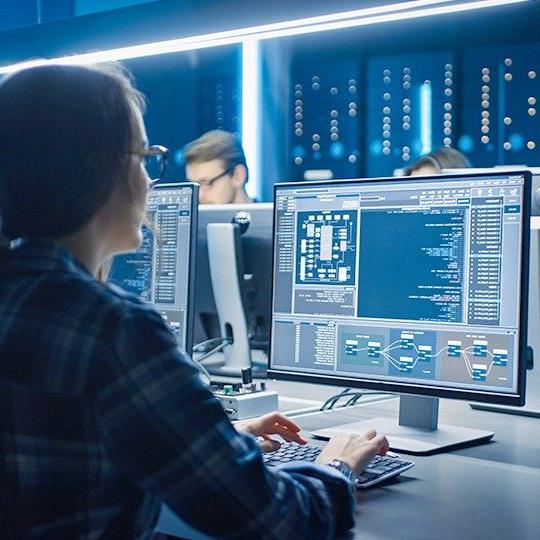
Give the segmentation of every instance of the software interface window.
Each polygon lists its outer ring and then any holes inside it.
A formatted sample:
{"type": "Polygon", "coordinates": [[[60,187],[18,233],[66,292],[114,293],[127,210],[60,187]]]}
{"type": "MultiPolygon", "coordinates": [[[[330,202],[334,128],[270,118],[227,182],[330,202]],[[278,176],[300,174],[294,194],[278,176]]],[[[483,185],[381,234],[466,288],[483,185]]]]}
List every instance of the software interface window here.
{"type": "Polygon", "coordinates": [[[445,179],[444,184],[432,180],[328,183],[311,185],[285,185],[276,187],[272,363],[271,368],[283,372],[406,383],[508,394],[517,392],[517,370],[524,178],[518,175],[445,179]]]}
{"type": "Polygon", "coordinates": [[[186,337],[190,251],[191,219],[193,191],[191,187],[173,188],[158,188],[149,193],[147,203],[147,213],[149,221],[154,224],[157,235],[152,233],[148,227],[143,226],[143,242],[137,252],[116,256],[108,279],[125,290],[139,295],[153,304],[177,334],[180,345],[185,347],[186,337]]]}

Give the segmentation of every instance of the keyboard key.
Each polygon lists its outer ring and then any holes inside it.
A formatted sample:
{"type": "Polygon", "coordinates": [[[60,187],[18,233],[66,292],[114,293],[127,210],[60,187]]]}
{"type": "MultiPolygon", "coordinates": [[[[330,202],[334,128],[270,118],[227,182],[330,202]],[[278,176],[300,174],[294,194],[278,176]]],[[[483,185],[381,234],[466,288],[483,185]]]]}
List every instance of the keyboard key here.
{"type": "MultiPolygon", "coordinates": [[[[363,488],[370,487],[389,478],[397,475],[414,466],[414,462],[405,460],[395,456],[380,456],[376,455],[370,462],[359,478],[358,488],[363,488]]],[[[300,445],[296,443],[282,443],[281,447],[276,451],[264,454],[263,457],[264,462],[270,466],[293,461],[302,461],[315,462],[323,447],[311,445],[300,445]]]]}
{"type": "Polygon", "coordinates": [[[381,467],[372,467],[368,465],[369,466],[365,469],[372,474],[378,475],[382,475],[385,471],[385,469],[381,467]]]}

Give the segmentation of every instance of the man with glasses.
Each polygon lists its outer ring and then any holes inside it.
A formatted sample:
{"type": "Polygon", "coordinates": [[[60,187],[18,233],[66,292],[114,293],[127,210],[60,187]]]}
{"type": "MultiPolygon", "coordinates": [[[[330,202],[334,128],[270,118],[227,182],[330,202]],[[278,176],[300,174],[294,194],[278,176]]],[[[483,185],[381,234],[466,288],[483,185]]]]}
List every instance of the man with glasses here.
{"type": "Polygon", "coordinates": [[[239,140],[234,134],[221,130],[213,130],[188,144],[184,149],[184,160],[186,164],[186,175],[188,180],[200,183],[199,199],[201,204],[241,204],[254,202],[247,194],[245,187],[249,175],[244,152],[239,140]]]}

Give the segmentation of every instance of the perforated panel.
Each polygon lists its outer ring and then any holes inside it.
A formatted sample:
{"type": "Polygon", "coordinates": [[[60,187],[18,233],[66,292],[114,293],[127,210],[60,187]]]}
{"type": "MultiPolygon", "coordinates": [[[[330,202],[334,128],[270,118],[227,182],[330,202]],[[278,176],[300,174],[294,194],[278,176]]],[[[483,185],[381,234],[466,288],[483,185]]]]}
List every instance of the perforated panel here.
{"type": "Polygon", "coordinates": [[[203,74],[201,78],[200,99],[200,130],[201,134],[212,129],[223,129],[230,132],[240,132],[239,112],[240,108],[239,86],[237,83],[237,78],[233,74],[208,72],[203,74]]]}
{"type": "Polygon", "coordinates": [[[367,81],[367,157],[366,170],[367,176],[386,176],[416,160],[419,156],[441,146],[454,144],[455,87],[456,83],[454,56],[450,53],[411,54],[372,59],[368,62],[367,81]]]}
{"type": "Polygon", "coordinates": [[[462,132],[458,142],[458,148],[469,157],[475,166],[490,166],[494,164],[519,164],[536,165],[540,164],[540,115],[538,111],[540,96],[540,44],[527,44],[473,50],[465,54],[463,61],[463,80],[460,113],[462,132]]]}
{"type": "Polygon", "coordinates": [[[298,180],[308,178],[311,170],[328,171],[328,178],[346,178],[357,177],[360,173],[362,161],[360,138],[360,124],[363,120],[361,106],[365,99],[357,62],[352,60],[327,61],[294,69],[291,79],[291,118],[289,124],[291,145],[288,161],[290,163],[291,177],[298,180]]]}

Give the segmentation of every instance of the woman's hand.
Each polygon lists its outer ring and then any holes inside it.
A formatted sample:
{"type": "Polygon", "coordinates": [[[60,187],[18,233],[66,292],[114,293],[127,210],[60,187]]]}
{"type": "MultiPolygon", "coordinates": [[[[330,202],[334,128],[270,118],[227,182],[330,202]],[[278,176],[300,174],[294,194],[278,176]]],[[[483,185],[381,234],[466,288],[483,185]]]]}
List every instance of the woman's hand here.
{"type": "Polygon", "coordinates": [[[262,438],[261,447],[264,453],[277,450],[280,446],[280,442],[269,435],[278,435],[288,442],[292,441],[301,444],[306,444],[307,440],[302,437],[299,433],[301,429],[298,425],[279,412],[273,412],[257,418],[236,422],[234,425],[237,431],[249,433],[252,435],[262,438]]]}
{"type": "Polygon", "coordinates": [[[383,436],[376,433],[374,429],[370,429],[362,435],[342,434],[335,435],[332,437],[319,455],[316,461],[322,464],[331,462],[334,459],[339,459],[347,463],[359,476],[368,463],[376,454],[383,455],[388,451],[389,447],[387,439],[383,436]]]}

